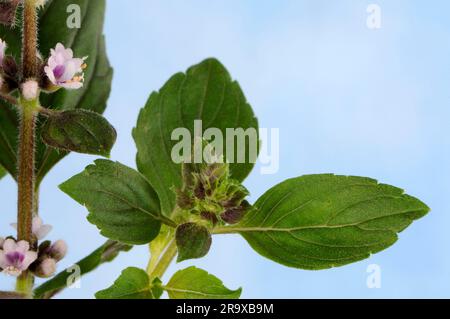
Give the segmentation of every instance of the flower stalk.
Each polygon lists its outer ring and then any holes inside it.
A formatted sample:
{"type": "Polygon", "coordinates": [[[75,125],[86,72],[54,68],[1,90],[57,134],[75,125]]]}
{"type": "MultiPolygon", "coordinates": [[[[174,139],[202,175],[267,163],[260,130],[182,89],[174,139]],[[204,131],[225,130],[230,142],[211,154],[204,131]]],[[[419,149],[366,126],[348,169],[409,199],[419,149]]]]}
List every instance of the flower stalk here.
{"type": "MultiPolygon", "coordinates": [[[[18,156],[18,174],[17,178],[18,186],[18,208],[17,239],[27,241],[31,248],[36,248],[37,242],[32,233],[32,225],[35,202],[35,164],[36,122],[36,113],[39,103],[38,98],[31,100],[25,100],[20,97],[20,130],[18,156]]],[[[37,51],[38,42],[37,39],[37,17],[36,0],[25,0],[23,12],[23,54],[22,58],[23,76],[24,80],[36,78],[38,72],[37,51]]],[[[33,276],[29,271],[25,271],[18,277],[16,285],[16,290],[29,296],[31,296],[34,280],[33,276]]]]}
{"type": "Polygon", "coordinates": [[[176,239],[172,239],[166,247],[165,251],[163,252],[158,261],[153,267],[148,267],[147,271],[150,279],[151,281],[156,278],[161,278],[167,270],[170,265],[175,257],[177,253],[177,246],[175,240],[176,239]]]}
{"type": "MultiPolygon", "coordinates": [[[[35,200],[35,134],[36,116],[35,109],[28,103],[22,103],[21,112],[18,167],[18,211],[17,236],[18,240],[24,240],[30,243],[30,247],[36,247],[36,240],[33,235],[32,230],[32,225],[35,200]]],[[[33,283],[32,275],[28,272],[24,272],[17,280],[17,291],[27,294],[31,292],[33,283]]]]}
{"type": "Polygon", "coordinates": [[[38,45],[37,36],[38,32],[37,9],[37,0],[24,0],[23,19],[23,54],[22,58],[23,66],[23,79],[35,78],[38,73],[38,53],[37,49],[38,45]]]}

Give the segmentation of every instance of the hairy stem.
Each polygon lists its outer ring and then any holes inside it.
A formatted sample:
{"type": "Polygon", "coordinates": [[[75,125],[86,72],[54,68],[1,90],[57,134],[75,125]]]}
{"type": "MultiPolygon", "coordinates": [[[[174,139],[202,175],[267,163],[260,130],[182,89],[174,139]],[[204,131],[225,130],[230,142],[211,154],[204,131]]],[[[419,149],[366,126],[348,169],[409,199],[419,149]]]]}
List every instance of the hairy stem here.
{"type": "MultiPolygon", "coordinates": [[[[23,103],[21,110],[20,130],[18,158],[18,174],[17,178],[18,188],[18,205],[17,228],[18,232],[17,237],[18,240],[24,240],[30,243],[30,248],[36,248],[36,242],[32,232],[32,221],[36,203],[35,194],[35,144],[36,114],[33,105],[28,103],[23,103]]],[[[17,280],[17,290],[24,293],[30,293],[32,288],[33,280],[32,275],[25,271],[17,280]]]]}
{"type": "MultiPolygon", "coordinates": [[[[18,230],[17,239],[29,242],[32,249],[36,249],[37,243],[32,233],[32,221],[36,203],[35,194],[35,157],[36,111],[39,104],[38,100],[30,101],[25,101],[20,99],[20,130],[18,153],[18,174],[17,178],[18,188],[18,216],[17,220],[18,230]]],[[[37,17],[36,0],[24,0],[23,21],[23,54],[22,59],[23,79],[36,78],[38,73],[37,50],[37,17]]],[[[34,280],[33,276],[29,271],[25,271],[17,280],[16,286],[16,290],[31,297],[34,280]]]]}
{"type": "Polygon", "coordinates": [[[38,59],[37,61],[38,43],[37,39],[38,29],[37,15],[36,2],[38,0],[24,0],[23,19],[23,54],[22,58],[23,74],[23,79],[34,78],[37,76],[38,72],[38,59]]]}
{"type": "Polygon", "coordinates": [[[18,240],[25,240],[32,244],[33,244],[32,226],[32,221],[35,203],[35,172],[34,168],[35,152],[35,130],[36,114],[32,107],[28,105],[23,105],[21,112],[19,147],[18,170],[18,240]]]}

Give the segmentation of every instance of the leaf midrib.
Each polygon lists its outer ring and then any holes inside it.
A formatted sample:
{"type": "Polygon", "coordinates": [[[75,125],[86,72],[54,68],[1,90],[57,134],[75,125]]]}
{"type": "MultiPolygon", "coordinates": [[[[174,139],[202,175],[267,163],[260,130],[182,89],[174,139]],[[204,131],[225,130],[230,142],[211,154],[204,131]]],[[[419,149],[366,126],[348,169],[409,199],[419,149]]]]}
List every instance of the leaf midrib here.
{"type": "MultiPolygon", "coordinates": [[[[237,233],[246,232],[271,232],[269,231],[278,232],[289,232],[302,230],[315,229],[336,229],[348,227],[353,227],[379,219],[395,216],[423,211],[425,210],[419,209],[415,209],[413,210],[408,210],[397,213],[379,217],[368,219],[360,222],[347,224],[335,225],[326,225],[326,224],[311,226],[302,226],[290,228],[284,228],[262,227],[224,227],[215,229],[214,233],[219,234],[234,232],[239,232],[237,233]]],[[[366,231],[366,229],[361,229],[366,231]]],[[[386,229],[390,231],[390,229],[386,229]]]]}

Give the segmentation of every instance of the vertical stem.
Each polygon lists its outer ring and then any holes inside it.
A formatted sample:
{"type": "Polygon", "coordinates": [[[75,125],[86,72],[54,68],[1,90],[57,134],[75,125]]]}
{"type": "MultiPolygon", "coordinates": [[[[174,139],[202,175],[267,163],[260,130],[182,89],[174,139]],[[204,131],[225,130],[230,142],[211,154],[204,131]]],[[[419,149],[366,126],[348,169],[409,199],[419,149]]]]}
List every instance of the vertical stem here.
{"type": "Polygon", "coordinates": [[[29,242],[33,247],[32,225],[32,221],[35,204],[35,171],[34,167],[35,157],[35,125],[36,117],[34,109],[30,105],[22,105],[20,126],[18,170],[18,240],[24,240],[29,242]]]}
{"type": "Polygon", "coordinates": [[[36,0],[24,0],[23,21],[23,55],[22,59],[23,71],[23,78],[26,79],[31,78],[35,78],[38,72],[37,54],[38,40],[37,42],[38,26],[37,17],[36,0]]]}
{"type": "MultiPolygon", "coordinates": [[[[18,174],[17,178],[18,186],[18,230],[17,239],[29,242],[32,249],[36,249],[37,243],[32,233],[32,221],[36,203],[35,192],[35,149],[36,111],[39,104],[38,100],[32,101],[26,101],[20,99],[21,108],[20,131],[18,155],[18,174]]],[[[37,77],[38,71],[37,51],[38,43],[37,39],[38,29],[36,0],[24,0],[23,19],[23,47],[22,58],[23,80],[37,77]]],[[[16,287],[17,291],[25,294],[31,297],[34,280],[33,276],[29,271],[25,271],[17,280],[16,287]]]]}
{"type": "MultiPolygon", "coordinates": [[[[18,234],[17,236],[18,240],[24,240],[30,243],[30,247],[36,248],[37,244],[32,232],[32,224],[33,214],[35,210],[35,130],[36,116],[34,106],[22,103],[20,127],[18,170],[18,234]]],[[[17,279],[16,290],[20,292],[30,295],[33,287],[33,277],[31,273],[26,271],[17,279]]]]}

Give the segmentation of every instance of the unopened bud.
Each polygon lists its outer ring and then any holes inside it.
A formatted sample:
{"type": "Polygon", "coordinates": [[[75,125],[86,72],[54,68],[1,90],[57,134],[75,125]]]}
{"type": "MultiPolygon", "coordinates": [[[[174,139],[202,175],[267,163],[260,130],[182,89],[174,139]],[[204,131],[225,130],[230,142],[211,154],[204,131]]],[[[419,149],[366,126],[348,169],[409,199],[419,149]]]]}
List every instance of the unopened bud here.
{"type": "Polygon", "coordinates": [[[6,1],[1,1],[0,4],[0,24],[10,26],[14,24],[16,20],[16,14],[17,8],[21,0],[10,0],[6,1]]]}
{"type": "Polygon", "coordinates": [[[15,60],[12,56],[8,55],[3,58],[2,64],[1,66],[5,75],[7,75],[16,80],[19,69],[15,60]]]}
{"type": "Polygon", "coordinates": [[[242,220],[242,219],[250,208],[251,208],[251,206],[247,201],[243,201],[241,205],[237,207],[231,208],[227,210],[223,213],[220,216],[222,220],[229,224],[235,224],[242,220]]]}
{"type": "Polygon", "coordinates": [[[185,209],[191,209],[193,204],[193,200],[189,194],[188,191],[176,190],[176,196],[177,204],[180,208],[185,209]]]}
{"type": "Polygon", "coordinates": [[[224,163],[213,163],[215,164],[211,164],[204,170],[203,174],[208,178],[210,185],[212,185],[217,181],[219,181],[227,177],[229,173],[229,169],[228,164],[224,163]]]}
{"type": "Polygon", "coordinates": [[[22,84],[22,94],[25,99],[29,101],[37,99],[39,92],[39,87],[38,83],[34,80],[29,80],[22,84]]]}
{"type": "Polygon", "coordinates": [[[204,184],[199,183],[194,190],[195,197],[196,197],[201,200],[205,199],[206,195],[206,191],[203,185],[204,184]]]}
{"type": "Polygon", "coordinates": [[[48,278],[52,276],[53,276],[56,271],[56,261],[52,258],[46,258],[41,261],[38,261],[39,263],[35,268],[33,272],[37,277],[42,278],[48,278]]]}
{"type": "Polygon", "coordinates": [[[66,242],[63,240],[57,240],[53,245],[52,244],[48,250],[48,254],[49,256],[57,261],[59,261],[63,259],[66,255],[68,250],[66,242]]]}
{"type": "Polygon", "coordinates": [[[201,218],[208,221],[212,223],[213,226],[217,224],[218,220],[217,216],[213,213],[204,211],[200,213],[201,218]]]}

